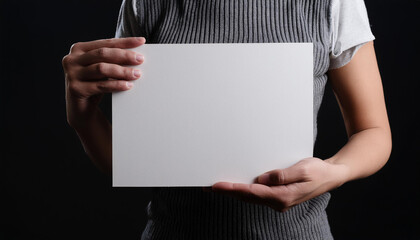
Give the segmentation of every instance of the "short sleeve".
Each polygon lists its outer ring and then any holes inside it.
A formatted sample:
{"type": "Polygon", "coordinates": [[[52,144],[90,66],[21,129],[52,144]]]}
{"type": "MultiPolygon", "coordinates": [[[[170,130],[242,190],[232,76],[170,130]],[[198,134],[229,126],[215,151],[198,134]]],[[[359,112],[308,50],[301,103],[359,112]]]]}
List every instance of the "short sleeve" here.
{"type": "Polygon", "coordinates": [[[375,39],[375,38],[371,30],[366,7],[363,0],[332,0],[331,7],[331,40],[330,61],[330,65],[329,69],[334,69],[342,67],[350,61],[360,47],[366,43],[375,39]]]}
{"type": "Polygon", "coordinates": [[[144,21],[142,18],[144,15],[141,10],[143,9],[139,5],[139,1],[135,0],[123,0],[119,13],[116,30],[115,36],[116,38],[133,37],[138,37],[145,36],[144,31],[143,25],[144,21]]]}

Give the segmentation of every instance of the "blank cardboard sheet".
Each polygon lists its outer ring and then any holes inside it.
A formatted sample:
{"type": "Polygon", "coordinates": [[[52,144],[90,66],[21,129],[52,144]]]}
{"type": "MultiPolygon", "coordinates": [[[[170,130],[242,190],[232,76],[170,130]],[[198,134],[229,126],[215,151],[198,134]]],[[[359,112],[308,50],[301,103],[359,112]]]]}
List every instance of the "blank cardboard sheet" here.
{"type": "Polygon", "coordinates": [[[113,186],[208,186],[220,181],[251,183],[259,175],[270,170],[288,167],[300,160],[313,155],[313,43],[249,43],[245,44],[147,44],[131,50],[144,54],[145,62],[137,67],[142,70],[142,77],[136,81],[132,90],[112,94],[113,153],[113,186]]]}

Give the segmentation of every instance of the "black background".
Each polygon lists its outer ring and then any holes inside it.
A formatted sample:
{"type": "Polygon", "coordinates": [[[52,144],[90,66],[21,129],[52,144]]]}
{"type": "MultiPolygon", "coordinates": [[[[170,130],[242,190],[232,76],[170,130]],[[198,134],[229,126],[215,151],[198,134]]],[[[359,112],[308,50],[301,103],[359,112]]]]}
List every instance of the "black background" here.
{"type": "MultiPolygon", "coordinates": [[[[60,61],[74,42],[113,37],[121,1],[80,0],[68,1],[6,1],[0,0],[1,33],[0,100],[1,161],[0,166],[1,208],[0,239],[114,239],[138,239],[146,222],[144,209],[150,196],[150,189],[136,188],[111,188],[111,178],[105,176],[96,169],[86,156],[76,134],[66,123],[63,73],[60,61]]],[[[366,1],[373,33],[376,37],[375,45],[383,82],[393,136],[393,152],[387,165],[376,174],[368,178],[351,182],[333,191],[328,211],[332,231],[336,239],[420,239],[420,234],[415,221],[419,219],[419,165],[420,159],[419,102],[419,40],[417,36],[420,29],[420,1],[415,0],[397,1],[372,0],[366,1]]],[[[346,137],[340,114],[333,95],[328,87],[319,118],[319,137],[314,155],[325,159],[335,153],[346,142],[346,137]]]]}

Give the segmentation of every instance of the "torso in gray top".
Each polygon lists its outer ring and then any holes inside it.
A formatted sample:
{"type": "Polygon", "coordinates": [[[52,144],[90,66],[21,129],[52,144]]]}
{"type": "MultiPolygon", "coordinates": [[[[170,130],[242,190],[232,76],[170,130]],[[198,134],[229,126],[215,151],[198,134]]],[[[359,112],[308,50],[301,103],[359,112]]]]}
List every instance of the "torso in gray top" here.
{"type": "MultiPolygon", "coordinates": [[[[314,136],[316,136],[316,118],[322,99],[327,77],[326,73],[329,69],[330,35],[330,0],[260,0],[139,0],[132,6],[126,6],[122,8],[119,21],[121,32],[120,36],[145,36],[148,43],[251,43],[274,42],[313,42],[314,48],[314,136]],[[124,18],[133,18],[133,11],[138,13],[134,22],[124,18]]],[[[284,213],[278,212],[268,207],[243,202],[226,196],[202,191],[201,188],[156,188],[154,196],[148,207],[148,223],[141,239],[311,239],[332,239],[325,211],[330,195],[327,193],[298,205],[284,213]]]]}

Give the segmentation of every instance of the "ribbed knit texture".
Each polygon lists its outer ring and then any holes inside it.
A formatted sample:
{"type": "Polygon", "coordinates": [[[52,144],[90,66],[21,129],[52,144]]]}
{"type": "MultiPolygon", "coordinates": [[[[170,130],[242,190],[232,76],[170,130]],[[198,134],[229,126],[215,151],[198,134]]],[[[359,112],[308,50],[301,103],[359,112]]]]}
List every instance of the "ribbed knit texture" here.
{"type": "MultiPolygon", "coordinates": [[[[329,67],[330,37],[330,0],[325,0],[138,0],[134,6],[122,8],[119,21],[121,36],[145,36],[148,43],[251,43],[274,42],[313,42],[314,46],[314,136],[316,136],[316,118],[322,99],[327,78],[326,73],[329,67]],[[133,23],[132,18],[132,10],[137,11],[137,19],[133,23]]],[[[282,214],[268,207],[247,203],[222,195],[204,192],[199,188],[156,188],[154,196],[148,207],[149,221],[141,239],[296,239],[321,240],[332,239],[325,211],[330,195],[327,193],[298,205],[282,214]]]]}
{"type": "Polygon", "coordinates": [[[290,239],[325,240],[332,239],[325,210],[329,199],[329,194],[325,194],[300,204],[283,213],[275,211],[268,207],[244,202],[222,195],[205,192],[198,188],[158,188],[148,207],[148,214],[149,220],[141,239],[249,239],[290,239]]]}

